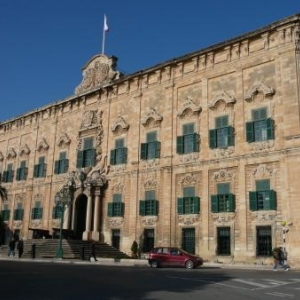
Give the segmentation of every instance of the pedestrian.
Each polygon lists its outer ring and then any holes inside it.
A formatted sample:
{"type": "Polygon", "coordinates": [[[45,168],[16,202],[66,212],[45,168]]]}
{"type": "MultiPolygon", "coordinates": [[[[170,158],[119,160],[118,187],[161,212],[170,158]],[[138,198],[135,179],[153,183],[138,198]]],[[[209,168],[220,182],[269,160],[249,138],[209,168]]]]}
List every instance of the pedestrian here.
{"type": "Polygon", "coordinates": [[[95,262],[96,261],[97,261],[95,253],[95,245],[94,241],[92,241],[90,247],[90,256],[89,260],[92,261],[93,258],[95,262]]]}
{"type": "Polygon", "coordinates": [[[274,271],[278,271],[277,270],[278,265],[281,265],[284,270],[287,271],[290,269],[285,265],[284,260],[284,255],[283,251],[281,247],[277,247],[273,249],[272,254],[274,260],[273,269],[274,271]]]}
{"type": "Polygon", "coordinates": [[[14,258],[15,254],[15,240],[13,237],[9,243],[8,257],[10,257],[11,253],[12,254],[14,258]]]}
{"type": "Polygon", "coordinates": [[[18,256],[20,259],[23,253],[24,245],[23,240],[24,239],[20,238],[18,243],[17,246],[18,254],[18,256]]]}

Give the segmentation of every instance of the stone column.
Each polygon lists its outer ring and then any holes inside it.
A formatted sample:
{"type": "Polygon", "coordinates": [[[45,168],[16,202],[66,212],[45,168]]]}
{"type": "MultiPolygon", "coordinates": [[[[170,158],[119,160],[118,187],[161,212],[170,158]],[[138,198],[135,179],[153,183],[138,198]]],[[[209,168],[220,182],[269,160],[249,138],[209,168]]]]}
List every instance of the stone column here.
{"type": "Polygon", "coordinates": [[[96,192],[95,200],[94,215],[93,221],[94,221],[93,227],[92,238],[94,240],[99,241],[100,236],[99,227],[100,216],[101,200],[101,192],[100,190],[96,192]]]}
{"type": "Polygon", "coordinates": [[[86,227],[84,233],[83,231],[83,235],[82,239],[84,240],[88,240],[90,235],[91,229],[92,210],[92,196],[90,192],[90,196],[89,194],[87,203],[86,218],[86,227]]]}

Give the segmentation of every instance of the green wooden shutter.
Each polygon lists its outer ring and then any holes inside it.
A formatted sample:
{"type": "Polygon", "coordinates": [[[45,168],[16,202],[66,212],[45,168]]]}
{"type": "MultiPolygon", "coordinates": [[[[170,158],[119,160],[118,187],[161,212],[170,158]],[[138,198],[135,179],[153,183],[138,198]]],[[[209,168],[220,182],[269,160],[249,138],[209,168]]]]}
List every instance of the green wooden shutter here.
{"type": "Polygon", "coordinates": [[[109,217],[113,217],[113,204],[111,201],[109,204],[108,202],[107,215],[109,217]]]}
{"type": "Polygon", "coordinates": [[[52,219],[55,219],[56,217],[56,207],[54,206],[52,210],[52,219]]]}
{"type": "Polygon", "coordinates": [[[125,165],[127,162],[127,149],[125,146],[122,150],[122,161],[125,165]]]}
{"type": "Polygon", "coordinates": [[[54,170],[54,174],[59,174],[59,162],[60,162],[58,159],[56,162],[55,160],[54,170]]]}
{"type": "Polygon", "coordinates": [[[146,212],[146,201],[142,200],[138,201],[140,202],[139,213],[141,216],[145,216],[146,212]]]}
{"type": "Polygon", "coordinates": [[[148,159],[147,158],[147,153],[148,143],[141,143],[141,151],[140,158],[144,160],[148,159]]]}
{"type": "Polygon", "coordinates": [[[156,216],[158,215],[158,201],[157,200],[153,200],[153,215],[157,215],[156,216]]]}
{"type": "Polygon", "coordinates": [[[271,190],[269,191],[270,203],[270,210],[277,210],[276,192],[277,191],[271,190]]]}
{"type": "Polygon", "coordinates": [[[218,213],[219,211],[219,205],[218,196],[216,195],[211,195],[211,212],[214,213],[218,213]]]}
{"type": "Polygon", "coordinates": [[[83,166],[83,156],[84,152],[82,151],[78,151],[77,154],[77,159],[76,168],[82,168],[83,166]]]}
{"type": "Polygon", "coordinates": [[[234,128],[231,126],[230,126],[228,127],[227,128],[228,144],[228,146],[234,146],[234,128]]]}
{"type": "Polygon", "coordinates": [[[184,214],[184,198],[178,198],[177,201],[177,210],[178,214],[184,214]]]}
{"type": "Polygon", "coordinates": [[[155,158],[160,158],[161,147],[161,143],[160,141],[156,141],[154,142],[155,146],[155,158]]]}
{"type": "Polygon", "coordinates": [[[217,130],[213,129],[211,130],[209,130],[209,147],[212,149],[217,148],[217,130]]]}
{"type": "Polygon", "coordinates": [[[200,210],[200,198],[196,196],[194,197],[193,198],[193,211],[195,214],[199,214],[200,210]]]}
{"type": "Polygon", "coordinates": [[[228,198],[229,202],[229,212],[234,212],[235,210],[235,195],[230,193],[229,195],[228,193],[229,200],[228,198]]]}
{"type": "Polygon", "coordinates": [[[42,169],[42,177],[46,177],[47,168],[47,164],[43,164],[41,165],[42,169]]]}
{"type": "Polygon", "coordinates": [[[18,168],[16,174],[16,180],[19,180],[17,181],[21,180],[21,168],[18,168]]]}
{"type": "Polygon", "coordinates": [[[25,167],[24,170],[24,178],[22,179],[26,180],[28,175],[28,167],[25,167]]]}
{"type": "Polygon", "coordinates": [[[247,122],[246,125],[246,140],[249,144],[250,143],[255,141],[254,136],[254,123],[252,122],[247,122]]]}
{"type": "Polygon", "coordinates": [[[197,133],[193,133],[193,151],[195,152],[199,152],[200,139],[200,135],[197,133]]]}
{"type": "Polygon", "coordinates": [[[69,159],[64,159],[63,162],[63,171],[65,174],[68,170],[69,166],[69,159]]]}
{"type": "Polygon", "coordinates": [[[120,203],[121,205],[121,216],[124,216],[125,208],[125,203],[120,203]]]}
{"type": "Polygon", "coordinates": [[[270,118],[269,117],[266,121],[267,127],[267,139],[269,139],[267,140],[274,139],[274,120],[273,120],[270,118]]]}
{"type": "Polygon", "coordinates": [[[253,211],[257,211],[258,209],[257,197],[257,193],[254,191],[250,191],[249,194],[250,206],[250,210],[253,211]]]}
{"type": "Polygon", "coordinates": [[[115,165],[116,163],[116,149],[114,149],[110,151],[110,165],[115,165]]]}
{"type": "Polygon", "coordinates": [[[38,175],[39,165],[34,165],[34,178],[38,178],[38,175]]]}
{"type": "Polygon", "coordinates": [[[177,139],[177,153],[179,154],[183,154],[184,152],[184,136],[178,136],[177,139]]]}

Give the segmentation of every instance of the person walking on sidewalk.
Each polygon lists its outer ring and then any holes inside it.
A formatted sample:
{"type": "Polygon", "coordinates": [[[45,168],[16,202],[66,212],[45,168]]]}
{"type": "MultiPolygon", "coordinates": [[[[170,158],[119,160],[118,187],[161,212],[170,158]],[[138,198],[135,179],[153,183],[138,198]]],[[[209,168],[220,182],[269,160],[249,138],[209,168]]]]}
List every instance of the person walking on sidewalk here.
{"type": "Polygon", "coordinates": [[[89,260],[92,261],[92,259],[95,261],[97,261],[95,253],[95,244],[93,240],[90,246],[90,256],[89,260]]]}
{"type": "Polygon", "coordinates": [[[15,254],[15,240],[13,237],[9,243],[8,257],[10,257],[11,253],[12,254],[14,258],[15,254]]]}
{"type": "Polygon", "coordinates": [[[278,265],[281,265],[284,270],[286,271],[290,270],[289,269],[284,262],[284,254],[282,248],[283,247],[277,247],[273,249],[272,253],[274,261],[273,268],[274,271],[278,271],[277,270],[278,265]]]}
{"type": "Polygon", "coordinates": [[[23,240],[24,239],[20,238],[17,245],[18,255],[19,258],[21,258],[21,255],[22,257],[24,247],[23,240]]]}

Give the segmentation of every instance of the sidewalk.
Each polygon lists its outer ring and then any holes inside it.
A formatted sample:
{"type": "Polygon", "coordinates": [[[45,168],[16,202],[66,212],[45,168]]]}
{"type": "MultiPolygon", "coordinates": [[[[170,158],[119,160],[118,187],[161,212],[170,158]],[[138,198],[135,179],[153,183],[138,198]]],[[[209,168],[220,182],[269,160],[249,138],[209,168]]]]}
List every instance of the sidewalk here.
{"type": "MultiPolygon", "coordinates": [[[[55,263],[72,264],[91,265],[114,266],[118,267],[119,266],[149,267],[147,259],[124,259],[102,258],[96,258],[99,260],[95,262],[93,261],[91,262],[87,260],[80,260],[76,259],[72,260],[68,259],[46,259],[34,258],[36,259],[27,258],[7,257],[0,254],[0,260],[10,261],[31,262],[55,263]]],[[[219,268],[226,269],[224,268],[237,269],[251,269],[268,270],[272,270],[273,265],[261,264],[253,264],[231,263],[227,263],[205,262],[202,268],[219,268]]]]}

